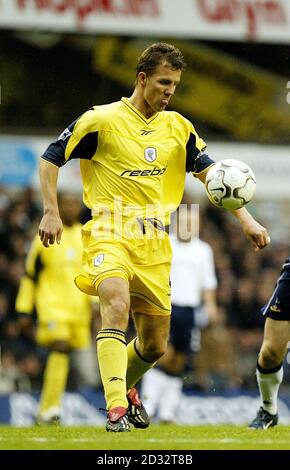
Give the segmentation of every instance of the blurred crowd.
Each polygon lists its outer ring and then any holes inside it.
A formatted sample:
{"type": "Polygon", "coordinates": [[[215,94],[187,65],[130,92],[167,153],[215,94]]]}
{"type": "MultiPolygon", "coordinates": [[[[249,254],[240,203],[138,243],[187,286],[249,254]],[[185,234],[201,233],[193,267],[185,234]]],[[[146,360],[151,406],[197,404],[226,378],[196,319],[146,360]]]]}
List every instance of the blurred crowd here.
{"type": "MultiPolygon", "coordinates": [[[[262,341],[263,319],[260,310],[266,303],[273,289],[283,261],[289,254],[289,245],[274,243],[264,251],[256,253],[244,236],[239,225],[231,215],[210,205],[205,205],[201,210],[202,223],[200,229],[200,237],[211,245],[214,251],[218,286],[218,293],[219,318],[212,324],[201,319],[192,341],[195,345],[195,352],[189,361],[188,372],[184,386],[210,391],[233,387],[238,389],[256,387],[255,374],[257,355],[262,341]]],[[[15,310],[15,301],[21,277],[23,275],[26,256],[32,238],[37,231],[41,213],[41,206],[38,193],[29,188],[19,193],[12,192],[0,187],[0,332],[1,354],[0,377],[0,393],[7,393],[17,390],[24,391],[39,390],[41,386],[46,352],[35,344],[33,325],[28,331],[21,331],[15,310]]]]}

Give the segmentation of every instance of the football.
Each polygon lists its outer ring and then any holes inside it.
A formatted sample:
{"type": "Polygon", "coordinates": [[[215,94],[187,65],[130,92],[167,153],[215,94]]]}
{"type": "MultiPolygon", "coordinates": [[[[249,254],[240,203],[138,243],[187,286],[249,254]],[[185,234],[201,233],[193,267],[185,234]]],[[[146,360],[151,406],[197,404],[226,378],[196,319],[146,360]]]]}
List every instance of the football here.
{"type": "Polygon", "coordinates": [[[205,184],[208,197],[213,204],[219,207],[229,210],[233,210],[241,208],[251,200],[255,192],[256,186],[256,179],[254,173],[248,165],[241,161],[233,159],[226,159],[216,163],[209,171],[207,174],[205,184]]]}

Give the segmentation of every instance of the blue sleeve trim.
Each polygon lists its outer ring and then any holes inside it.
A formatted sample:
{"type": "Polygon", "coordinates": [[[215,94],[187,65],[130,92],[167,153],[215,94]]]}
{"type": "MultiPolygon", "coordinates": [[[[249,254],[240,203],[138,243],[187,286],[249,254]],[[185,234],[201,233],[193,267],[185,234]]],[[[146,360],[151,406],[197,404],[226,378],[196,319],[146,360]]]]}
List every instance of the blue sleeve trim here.
{"type": "Polygon", "coordinates": [[[200,173],[213,163],[214,163],[206,154],[202,153],[202,151],[196,147],[196,136],[194,133],[190,133],[190,135],[186,147],[186,172],[200,173]]]}
{"type": "Polygon", "coordinates": [[[56,141],[49,145],[49,146],[42,156],[43,159],[46,160],[59,167],[63,166],[66,163],[65,158],[65,152],[68,141],[72,134],[75,125],[77,120],[73,121],[61,134],[56,141]]]}
{"type": "Polygon", "coordinates": [[[49,146],[42,156],[43,159],[46,160],[59,167],[63,166],[65,162],[65,152],[66,144],[63,140],[59,140],[55,142],[49,145],[49,146]]]}
{"type": "Polygon", "coordinates": [[[68,160],[75,158],[86,159],[92,159],[92,158],[96,152],[98,145],[98,131],[94,131],[85,135],[79,142],[72,152],[68,160]]]}
{"type": "Polygon", "coordinates": [[[195,174],[201,173],[202,172],[207,168],[212,165],[215,164],[215,161],[210,158],[207,154],[201,153],[196,159],[192,172],[195,174]]]}
{"type": "Polygon", "coordinates": [[[191,132],[186,146],[186,172],[189,172],[193,171],[195,159],[199,153],[199,151],[196,147],[196,136],[192,133],[191,132]]]}

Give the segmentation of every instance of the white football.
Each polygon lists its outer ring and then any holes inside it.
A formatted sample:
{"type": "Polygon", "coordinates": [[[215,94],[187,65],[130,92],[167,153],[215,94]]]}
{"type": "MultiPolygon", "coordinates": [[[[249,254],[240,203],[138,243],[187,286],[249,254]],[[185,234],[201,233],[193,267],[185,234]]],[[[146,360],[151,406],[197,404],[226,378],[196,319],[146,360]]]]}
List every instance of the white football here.
{"type": "Polygon", "coordinates": [[[205,184],[207,193],[210,200],[216,206],[229,210],[233,210],[241,208],[252,199],[256,189],[256,179],[254,173],[248,165],[241,161],[233,159],[226,159],[216,163],[209,171],[207,174],[205,184]]]}

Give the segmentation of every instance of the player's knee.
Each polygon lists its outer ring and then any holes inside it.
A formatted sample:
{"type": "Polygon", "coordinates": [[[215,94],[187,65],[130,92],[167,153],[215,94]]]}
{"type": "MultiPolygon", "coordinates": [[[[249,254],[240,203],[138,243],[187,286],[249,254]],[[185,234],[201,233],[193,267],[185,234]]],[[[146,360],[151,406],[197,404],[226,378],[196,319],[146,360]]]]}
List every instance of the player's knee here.
{"type": "Polygon", "coordinates": [[[283,358],[283,352],[281,352],[277,349],[275,348],[271,345],[264,345],[261,350],[259,357],[259,363],[263,368],[268,369],[278,366],[282,362],[283,358]]]}
{"type": "Polygon", "coordinates": [[[166,345],[156,344],[150,344],[146,346],[145,345],[141,354],[144,359],[149,362],[155,362],[163,356],[166,350],[166,345]]]}

